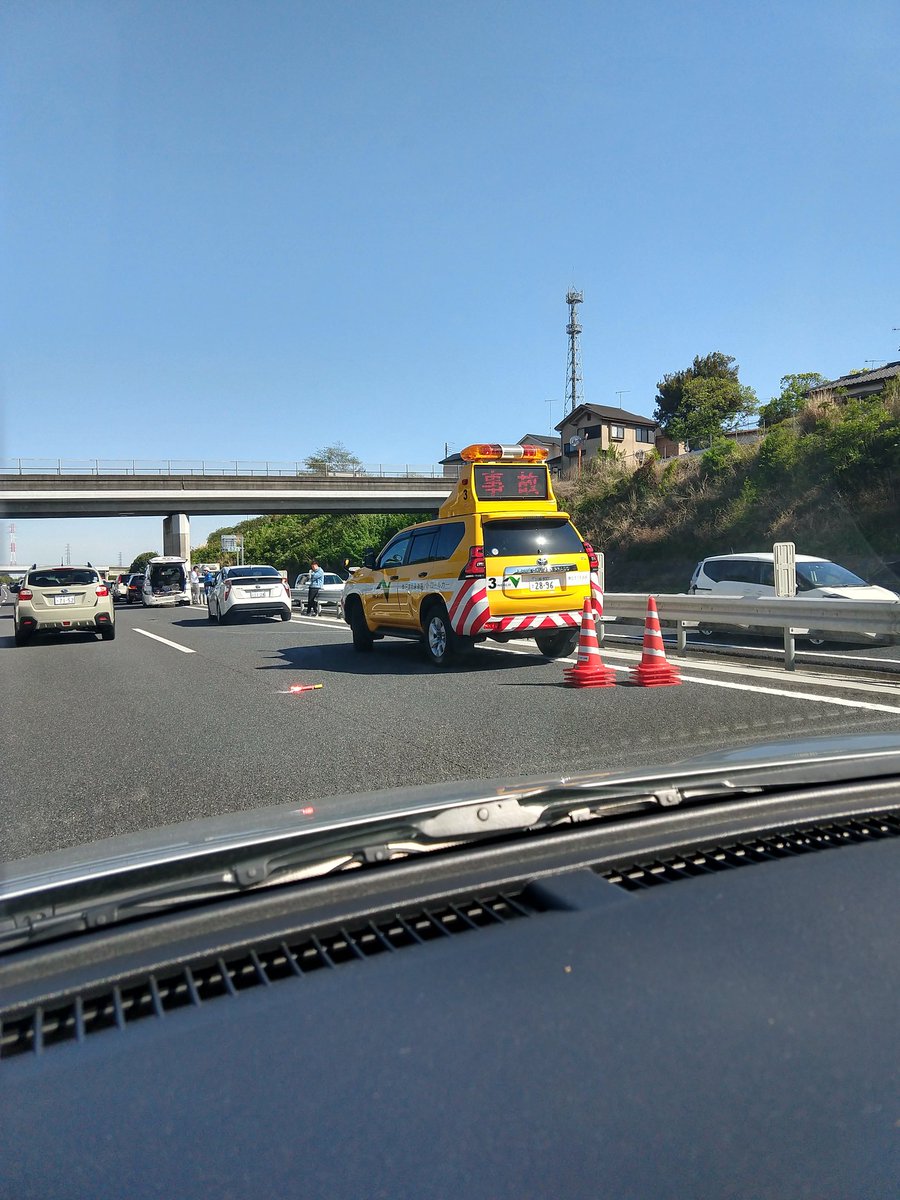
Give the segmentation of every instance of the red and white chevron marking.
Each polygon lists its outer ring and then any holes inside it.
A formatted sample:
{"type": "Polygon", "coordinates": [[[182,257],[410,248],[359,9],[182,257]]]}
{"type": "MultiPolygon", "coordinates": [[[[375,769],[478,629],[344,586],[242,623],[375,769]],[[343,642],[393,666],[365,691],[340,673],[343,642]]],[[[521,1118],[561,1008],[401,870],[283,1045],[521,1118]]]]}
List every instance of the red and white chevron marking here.
{"type": "Polygon", "coordinates": [[[509,633],[516,632],[532,632],[536,630],[549,630],[579,627],[581,614],[577,612],[557,612],[546,614],[531,614],[494,618],[486,624],[485,631],[490,633],[499,632],[509,633]]]}
{"type": "Polygon", "coordinates": [[[601,618],[603,614],[603,609],[604,595],[597,572],[590,572],[591,594],[594,612],[597,618],[601,618]]]}
{"type": "Polygon", "coordinates": [[[452,601],[448,613],[451,626],[456,634],[463,636],[474,636],[482,631],[491,614],[485,579],[473,579],[465,582],[452,601]]]}

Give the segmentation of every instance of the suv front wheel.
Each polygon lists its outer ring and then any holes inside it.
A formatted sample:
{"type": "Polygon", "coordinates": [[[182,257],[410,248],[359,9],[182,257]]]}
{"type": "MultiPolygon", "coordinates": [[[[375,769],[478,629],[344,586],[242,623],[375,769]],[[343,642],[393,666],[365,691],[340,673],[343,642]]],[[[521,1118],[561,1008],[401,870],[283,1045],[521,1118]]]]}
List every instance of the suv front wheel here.
{"type": "Polygon", "coordinates": [[[352,605],[349,615],[349,622],[352,634],[353,647],[356,651],[369,652],[373,650],[373,638],[367,624],[361,603],[357,600],[352,605]]]}

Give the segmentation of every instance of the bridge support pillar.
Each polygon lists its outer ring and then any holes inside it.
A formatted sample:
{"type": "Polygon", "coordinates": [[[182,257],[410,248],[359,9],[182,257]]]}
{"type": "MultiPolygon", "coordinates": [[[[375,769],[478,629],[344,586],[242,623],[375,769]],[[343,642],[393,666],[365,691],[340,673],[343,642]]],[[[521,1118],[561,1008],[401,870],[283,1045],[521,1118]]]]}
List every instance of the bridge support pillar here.
{"type": "Polygon", "coordinates": [[[168,555],[181,557],[190,561],[191,551],[189,517],[183,513],[173,513],[163,519],[163,555],[168,555]]]}

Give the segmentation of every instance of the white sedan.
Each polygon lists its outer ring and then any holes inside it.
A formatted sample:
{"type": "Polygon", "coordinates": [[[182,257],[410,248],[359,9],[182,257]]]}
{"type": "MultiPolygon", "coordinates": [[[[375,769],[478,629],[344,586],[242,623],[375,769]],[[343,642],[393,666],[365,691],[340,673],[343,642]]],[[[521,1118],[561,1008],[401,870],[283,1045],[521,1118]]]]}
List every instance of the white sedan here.
{"type": "Polygon", "coordinates": [[[291,620],[291,593],[277,569],[267,565],[230,566],[218,572],[207,596],[208,618],[221,624],[233,619],[246,616],[279,616],[283,622],[291,620]]]}
{"type": "MultiPolygon", "coordinates": [[[[342,616],[342,596],[345,581],[338,574],[324,573],[324,586],[319,590],[318,601],[318,607],[335,606],[339,617],[342,616]]],[[[299,574],[291,591],[292,601],[302,609],[306,608],[308,602],[309,580],[309,573],[299,574]]]]}

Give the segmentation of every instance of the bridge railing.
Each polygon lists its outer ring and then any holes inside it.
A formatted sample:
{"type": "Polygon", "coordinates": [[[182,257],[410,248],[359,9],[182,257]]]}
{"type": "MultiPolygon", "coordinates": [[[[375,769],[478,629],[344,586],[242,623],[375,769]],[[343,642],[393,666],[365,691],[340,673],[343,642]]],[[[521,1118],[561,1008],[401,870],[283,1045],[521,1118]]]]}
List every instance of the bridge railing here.
{"type": "Polygon", "coordinates": [[[349,468],[324,467],[311,469],[302,461],[289,462],[262,460],[93,459],[25,458],[0,458],[0,475],[82,475],[86,476],[119,475],[273,477],[331,477],[344,478],[360,476],[400,478],[444,478],[443,468],[437,465],[422,465],[364,464],[349,468]]]}

